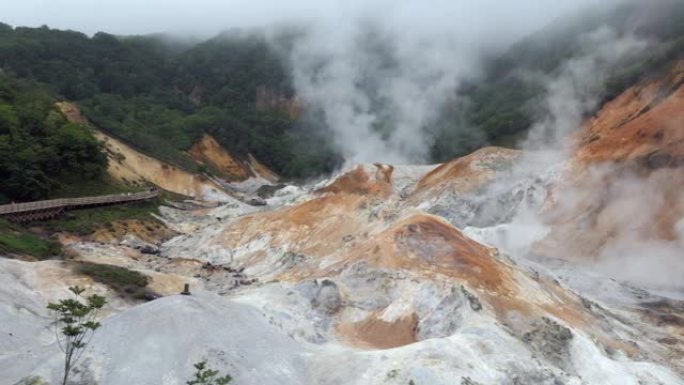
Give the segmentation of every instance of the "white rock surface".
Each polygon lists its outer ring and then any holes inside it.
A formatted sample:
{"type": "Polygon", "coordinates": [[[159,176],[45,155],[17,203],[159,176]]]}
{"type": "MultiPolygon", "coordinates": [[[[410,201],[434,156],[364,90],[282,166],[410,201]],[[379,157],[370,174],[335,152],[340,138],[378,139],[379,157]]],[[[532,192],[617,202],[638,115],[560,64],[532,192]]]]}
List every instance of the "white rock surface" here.
{"type": "MultiPolygon", "coordinates": [[[[470,194],[430,197],[417,205],[465,227],[464,234],[478,241],[501,249],[474,259],[475,268],[460,259],[474,247],[466,237],[446,262],[437,258],[448,246],[436,226],[448,226],[438,219],[423,229],[415,223],[396,225],[417,215],[431,219],[399,195],[413,187],[421,175],[433,168],[396,167],[390,197],[361,198],[353,195],[321,201],[350,206],[318,221],[305,220],[326,207],[314,205],[276,229],[266,228],[303,202],[320,199],[314,191],[327,184],[279,189],[263,209],[234,202],[198,213],[167,209],[161,212],[167,222],[182,234],[160,246],[160,255],[141,258],[87,243],[72,246],[88,260],[100,259],[161,275],[173,273],[193,280],[194,296],[173,295],[135,306],[120,302],[102,286],[90,285],[91,290],[105,294],[113,304],[79,365],[74,384],[127,385],[182,385],[191,376],[193,363],[207,358],[211,367],[232,375],[236,385],[306,384],[317,385],[458,385],[684,385],[682,353],[656,341],[668,336],[668,330],[643,317],[642,301],[659,301],[660,297],[560,262],[525,259],[532,243],[545,235],[545,228],[532,220],[525,222],[524,210],[539,208],[557,171],[551,170],[542,179],[522,173],[514,184],[492,184],[470,194]],[[343,330],[356,327],[358,334],[390,333],[408,313],[415,317],[415,341],[386,348],[374,347],[343,330]],[[490,292],[489,283],[468,281],[490,266],[496,267],[513,291],[490,292]],[[346,224],[338,218],[355,221],[348,231],[328,240],[329,233],[346,224]],[[449,275],[450,270],[429,270],[444,263],[456,271],[473,268],[469,274],[449,275]],[[402,265],[400,245],[414,251],[402,265]],[[242,220],[274,213],[262,222],[242,220]],[[318,247],[309,251],[301,239],[318,247]]],[[[45,304],[67,295],[66,287],[81,279],[55,262],[30,263],[0,259],[0,385],[11,384],[35,374],[55,384],[60,377],[61,359],[45,304]]],[[[461,234],[449,227],[450,234],[461,234]]]]}

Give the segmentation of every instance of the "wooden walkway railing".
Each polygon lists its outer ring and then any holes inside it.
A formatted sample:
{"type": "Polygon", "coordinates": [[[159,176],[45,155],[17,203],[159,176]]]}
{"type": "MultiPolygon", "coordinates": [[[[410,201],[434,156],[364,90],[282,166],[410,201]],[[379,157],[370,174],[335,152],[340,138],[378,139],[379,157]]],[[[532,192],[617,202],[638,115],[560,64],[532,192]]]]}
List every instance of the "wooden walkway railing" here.
{"type": "MultiPolygon", "coordinates": [[[[93,206],[106,205],[146,200],[157,197],[160,194],[158,190],[133,193],[126,193],[93,197],[73,198],[68,198],[38,201],[22,203],[0,205],[0,216],[7,216],[19,218],[23,214],[39,212],[60,212],[64,210],[88,207],[93,206]]],[[[29,220],[34,218],[27,217],[29,220]]]]}

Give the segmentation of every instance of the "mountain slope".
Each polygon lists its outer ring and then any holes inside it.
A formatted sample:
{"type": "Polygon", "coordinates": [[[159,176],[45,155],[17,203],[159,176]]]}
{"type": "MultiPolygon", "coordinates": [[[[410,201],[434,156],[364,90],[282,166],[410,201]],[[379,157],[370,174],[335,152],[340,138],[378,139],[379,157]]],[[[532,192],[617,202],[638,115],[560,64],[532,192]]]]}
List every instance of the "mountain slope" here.
{"type": "MultiPolygon", "coordinates": [[[[266,166],[285,178],[304,178],[332,172],[342,161],[319,112],[303,103],[296,94],[288,61],[295,40],[304,32],[295,28],[270,31],[231,31],[195,44],[182,43],[161,35],[145,36],[115,36],[100,32],[90,38],[77,32],[40,28],[12,28],[4,24],[0,28],[0,65],[4,72],[44,83],[60,98],[79,102],[86,116],[100,128],[157,158],[193,172],[198,163],[186,153],[207,133],[239,160],[245,161],[251,153],[266,166]]],[[[466,79],[453,90],[455,96],[433,109],[440,112],[424,127],[415,127],[426,133],[431,161],[444,161],[467,154],[486,144],[514,146],[541,117],[538,105],[547,95],[545,82],[563,70],[565,64],[591,48],[593,32],[609,32],[615,40],[606,47],[618,47],[620,38],[631,38],[649,45],[648,53],[638,53],[613,63],[606,63],[606,77],[593,84],[598,98],[611,99],[639,81],[658,76],[682,56],[684,44],[684,8],[678,0],[662,0],[654,3],[627,1],[616,7],[596,6],[580,14],[566,16],[501,53],[482,59],[482,77],[466,79]]],[[[366,84],[374,115],[379,116],[375,129],[390,133],[400,122],[394,122],[396,113],[373,95],[381,95],[382,79],[368,79],[366,84]]],[[[383,54],[392,50],[379,40],[376,51],[389,72],[396,70],[391,64],[398,59],[383,54]]]]}
{"type": "Polygon", "coordinates": [[[565,186],[559,190],[555,199],[561,202],[568,202],[567,194],[575,196],[571,204],[553,204],[546,215],[553,230],[539,246],[539,251],[545,254],[573,259],[582,258],[598,258],[608,271],[623,270],[625,276],[654,285],[682,287],[679,278],[683,273],[679,256],[683,239],[682,226],[684,214],[684,197],[680,189],[684,181],[683,159],[684,153],[684,83],[684,67],[681,62],[668,75],[649,83],[631,88],[605,106],[595,117],[588,121],[576,136],[579,146],[572,169],[567,173],[565,186]],[[654,274],[649,277],[642,273],[644,268],[654,274]]]}
{"type": "MultiPolygon", "coordinates": [[[[684,384],[684,327],[680,287],[662,274],[659,282],[623,274],[635,266],[630,255],[619,255],[620,272],[606,269],[605,255],[592,248],[594,240],[603,248],[633,237],[636,230],[672,229],[683,218],[676,205],[681,200],[680,125],[676,124],[680,112],[680,68],[652,83],[628,90],[573,134],[577,147],[557,165],[543,153],[486,148],[443,165],[430,167],[363,165],[351,168],[331,180],[300,188],[290,186],[275,193],[261,209],[233,203],[211,210],[184,212],[166,208],[161,211],[168,224],[184,234],[163,243],[159,256],[145,256],[123,245],[76,242],[69,245],[77,261],[102,258],[152,275],[159,286],[190,281],[195,297],[169,297],[144,305],[122,303],[114,293],[100,287],[116,306],[80,367],[79,378],[113,385],[130,382],[132,372],[139,383],[177,383],[191,370],[191,363],[205,357],[244,384],[306,383],[317,384],[492,384],[684,384]],[[660,207],[674,210],[672,215],[649,214],[660,207]],[[565,252],[577,250],[582,252],[571,258],[565,252]],[[666,296],[657,293],[670,283],[666,296]],[[643,197],[657,199],[644,206],[643,197]]],[[[39,265],[5,261],[0,267],[11,283],[3,295],[5,322],[32,354],[10,346],[2,364],[16,380],[30,372],[48,379],[59,375],[54,340],[36,335],[32,326],[48,322],[40,304],[55,295],[41,280],[28,279],[39,265]],[[34,310],[17,323],[12,309],[19,304],[35,304],[34,310]]],[[[634,238],[643,244],[637,257],[649,260],[649,270],[657,266],[676,272],[677,265],[664,260],[652,241],[667,242],[672,251],[682,251],[679,236],[652,230],[650,239],[634,238]]],[[[79,274],[61,272],[72,281],[79,274]]]]}
{"type": "Polygon", "coordinates": [[[283,60],[267,42],[264,33],[258,31],[225,33],[203,42],[188,45],[162,35],[142,36],[115,36],[101,32],[89,37],[81,33],[44,28],[11,27],[0,23],[0,69],[8,74],[42,83],[60,99],[78,102],[86,117],[101,129],[161,160],[192,172],[197,164],[186,152],[205,134],[210,134],[235,156],[246,161],[250,152],[268,167],[287,177],[303,177],[331,170],[337,161],[329,146],[314,145],[318,137],[302,127],[297,105],[283,60]]]}
{"type": "MultiPolygon", "coordinates": [[[[151,183],[165,190],[186,196],[202,198],[212,200],[231,199],[224,189],[215,182],[201,176],[193,174],[167,163],[163,162],[141,153],[117,139],[112,137],[101,131],[93,129],[94,136],[102,142],[109,158],[108,172],[115,179],[129,184],[145,186],[151,183]]],[[[72,121],[88,125],[87,121],[81,114],[77,106],[71,103],[62,102],[57,105],[63,113],[72,121]]]]}

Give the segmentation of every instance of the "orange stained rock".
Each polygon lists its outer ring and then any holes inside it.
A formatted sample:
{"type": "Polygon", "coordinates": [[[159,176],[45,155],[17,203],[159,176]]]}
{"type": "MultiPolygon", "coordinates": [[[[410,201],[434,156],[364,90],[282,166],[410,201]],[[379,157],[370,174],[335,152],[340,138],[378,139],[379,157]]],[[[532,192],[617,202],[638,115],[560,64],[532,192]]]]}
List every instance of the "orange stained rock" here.
{"type": "Polygon", "coordinates": [[[414,312],[408,315],[392,321],[386,321],[380,318],[375,314],[359,322],[344,322],[338,325],[337,330],[343,340],[349,344],[361,347],[381,349],[388,349],[402,346],[417,342],[417,331],[419,319],[414,312]]]}
{"type": "Polygon", "coordinates": [[[368,200],[364,196],[348,194],[339,194],[321,196],[297,205],[270,212],[252,214],[240,219],[226,229],[223,234],[222,243],[227,247],[234,247],[268,237],[270,247],[279,247],[286,246],[292,251],[309,255],[321,257],[332,254],[339,250],[345,236],[357,234],[369,225],[367,219],[357,212],[362,203],[368,200]]]}
{"type": "Polygon", "coordinates": [[[329,272],[338,270],[344,266],[361,260],[382,268],[398,268],[428,274],[438,274],[454,277],[487,291],[504,293],[511,290],[508,284],[510,280],[510,269],[494,258],[496,250],[480,244],[468,238],[455,228],[439,218],[425,214],[416,214],[400,221],[351,250],[347,258],[338,264],[330,267],[329,272]]]}
{"type": "Polygon", "coordinates": [[[56,105],[59,110],[63,113],[69,122],[79,123],[88,125],[89,123],[85,117],[82,114],[79,108],[76,104],[69,102],[64,101],[62,102],[57,102],[56,105]]]}
{"type": "Polygon", "coordinates": [[[364,166],[360,165],[336,179],[335,181],[317,191],[319,193],[325,193],[340,194],[342,193],[360,195],[376,195],[389,196],[392,192],[392,174],[394,169],[391,165],[374,164],[375,170],[369,172],[364,166]]]}
{"type": "Polygon", "coordinates": [[[248,167],[244,164],[236,159],[210,135],[205,134],[200,141],[194,144],[189,151],[190,156],[197,161],[201,162],[210,166],[230,181],[237,182],[246,180],[252,175],[248,167]]]}
{"type": "MultiPolygon", "coordinates": [[[[285,281],[298,281],[337,276],[354,264],[361,262],[378,269],[399,270],[430,280],[439,279],[453,280],[455,284],[463,284],[474,291],[485,307],[492,310],[500,322],[509,326],[518,333],[523,333],[531,321],[550,314],[573,326],[587,330],[613,346],[619,346],[619,342],[595,329],[593,316],[585,311],[579,298],[552,282],[543,280],[536,281],[497,257],[497,251],[474,241],[440,218],[428,214],[416,213],[390,224],[375,227],[359,214],[357,207],[368,198],[358,195],[341,193],[325,195],[299,205],[268,213],[258,213],[245,217],[222,234],[227,247],[239,247],[255,240],[266,239],[268,247],[301,253],[307,256],[307,260],[278,274],[277,279],[285,281]],[[348,247],[343,244],[342,237],[352,233],[359,241],[348,247]]],[[[384,349],[415,343],[417,319],[410,311],[406,316],[387,322],[374,313],[361,321],[340,320],[337,330],[343,341],[353,345],[384,349]]],[[[246,258],[252,264],[268,257],[261,247],[246,258]]]]}
{"type": "Polygon", "coordinates": [[[350,256],[346,263],[362,260],[381,268],[402,269],[429,276],[442,276],[451,277],[477,291],[478,295],[494,310],[498,318],[504,322],[513,314],[523,317],[534,317],[547,312],[575,326],[589,325],[591,321],[582,307],[581,301],[574,295],[569,293],[552,282],[534,281],[498,258],[496,250],[483,245],[469,238],[452,226],[439,218],[429,215],[421,214],[406,218],[384,232],[374,237],[366,244],[350,252],[350,256]]]}
{"type": "Polygon", "coordinates": [[[249,154],[248,157],[249,164],[252,169],[256,174],[273,183],[277,182],[279,180],[279,176],[272,170],[265,165],[260,162],[251,154],[249,154]]]}
{"type": "Polygon", "coordinates": [[[629,89],[613,100],[605,104],[595,117],[589,119],[575,136],[578,146],[571,167],[553,193],[555,204],[550,205],[544,215],[551,229],[547,237],[535,246],[535,252],[553,257],[569,259],[594,259],[610,249],[618,239],[644,243],[651,241],[674,241],[677,237],[676,225],[684,213],[684,195],[681,188],[684,184],[684,98],[684,60],[671,71],[661,78],[629,89]]]}
{"type": "Polygon", "coordinates": [[[428,195],[435,196],[443,194],[447,189],[452,188],[459,192],[469,192],[491,181],[495,177],[497,169],[509,165],[520,156],[521,151],[497,147],[486,147],[468,155],[445,163],[436,168],[422,178],[417,184],[412,194],[414,198],[428,195]]]}
{"type": "Polygon", "coordinates": [[[578,159],[585,162],[618,161],[631,160],[650,155],[656,151],[678,159],[684,158],[684,61],[665,78],[645,85],[631,88],[602,108],[597,115],[586,123],[577,137],[580,146],[577,155],[578,159]]]}

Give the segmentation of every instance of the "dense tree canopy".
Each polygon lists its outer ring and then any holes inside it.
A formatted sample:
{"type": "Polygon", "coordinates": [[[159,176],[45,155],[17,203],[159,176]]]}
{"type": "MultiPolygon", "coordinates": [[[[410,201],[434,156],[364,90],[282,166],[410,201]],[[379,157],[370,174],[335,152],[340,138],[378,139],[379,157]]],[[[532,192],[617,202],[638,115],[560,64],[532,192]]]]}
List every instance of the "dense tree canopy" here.
{"type": "Polygon", "coordinates": [[[0,181],[0,202],[40,199],[48,197],[53,190],[59,187],[62,180],[92,180],[101,177],[106,167],[107,161],[100,145],[85,126],[68,122],[55,106],[55,101],[50,94],[34,83],[15,79],[6,75],[0,75],[0,181]]]}
{"type": "Polygon", "coordinates": [[[249,152],[286,177],[302,177],[331,170],[337,160],[329,146],[308,146],[315,141],[290,115],[278,108],[265,109],[256,107],[257,89],[262,88],[287,98],[294,95],[284,65],[262,36],[255,34],[225,33],[200,44],[181,43],[162,36],[118,37],[100,32],[91,37],[77,32],[40,28],[10,28],[4,24],[0,30],[0,68],[18,77],[31,79],[48,86],[58,97],[79,102],[85,115],[100,128],[126,141],[144,152],[192,171],[197,167],[185,152],[205,133],[212,133],[227,149],[244,158],[249,152]]]}
{"type": "Polygon", "coordinates": [[[262,37],[254,34],[225,33],[200,44],[191,45],[177,42],[161,36],[118,37],[104,33],[97,33],[91,38],[78,32],[39,28],[14,28],[4,25],[0,29],[0,68],[18,77],[31,79],[46,85],[59,97],[79,102],[86,116],[99,127],[152,155],[191,170],[197,166],[185,153],[203,133],[213,133],[226,148],[240,156],[250,153],[285,176],[300,177],[331,170],[336,160],[330,148],[324,155],[320,150],[321,146],[304,146],[313,140],[289,115],[278,109],[257,109],[255,101],[258,87],[289,98],[293,94],[284,66],[262,37]]]}

